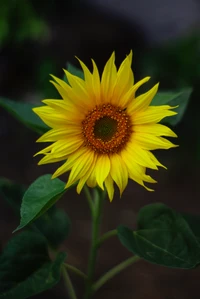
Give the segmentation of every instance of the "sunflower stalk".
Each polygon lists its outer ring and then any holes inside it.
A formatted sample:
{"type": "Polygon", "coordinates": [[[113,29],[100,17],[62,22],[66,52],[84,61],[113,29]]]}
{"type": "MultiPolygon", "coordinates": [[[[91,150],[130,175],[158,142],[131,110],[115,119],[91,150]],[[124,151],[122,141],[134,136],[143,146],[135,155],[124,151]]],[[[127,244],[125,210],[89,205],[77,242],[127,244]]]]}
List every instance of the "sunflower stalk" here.
{"type": "Polygon", "coordinates": [[[95,188],[94,191],[94,198],[92,214],[92,233],[91,246],[88,265],[88,277],[86,281],[85,295],[83,299],[87,299],[91,298],[93,292],[92,287],[94,274],[95,272],[95,268],[98,252],[98,244],[100,228],[101,218],[103,203],[105,195],[105,192],[102,192],[95,188]]]}

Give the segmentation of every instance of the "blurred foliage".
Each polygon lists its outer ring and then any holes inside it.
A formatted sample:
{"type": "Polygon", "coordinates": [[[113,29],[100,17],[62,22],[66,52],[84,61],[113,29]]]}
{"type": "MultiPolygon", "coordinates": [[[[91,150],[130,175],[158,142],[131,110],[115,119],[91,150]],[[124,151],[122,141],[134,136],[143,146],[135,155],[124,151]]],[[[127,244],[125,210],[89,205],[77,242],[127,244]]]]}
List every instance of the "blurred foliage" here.
{"type": "Polygon", "coordinates": [[[156,80],[158,80],[163,83],[167,84],[166,89],[169,85],[170,88],[185,87],[189,86],[194,84],[194,82],[200,80],[200,36],[199,31],[190,35],[172,42],[167,43],[160,47],[151,49],[144,57],[143,62],[143,73],[148,74],[156,80]]]}
{"type": "Polygon", "coordinates": [[[37,15],[31,2],[32,1],[22,0],[18,1],[14,0],[1,0],[0,5],[0,44],[1,46],[5,43],[11,40],[15,42],[22,42],[27,39],[32,40],[36,40],[41,39],[48,36],[48,27],[46,22],[37,15]]]}

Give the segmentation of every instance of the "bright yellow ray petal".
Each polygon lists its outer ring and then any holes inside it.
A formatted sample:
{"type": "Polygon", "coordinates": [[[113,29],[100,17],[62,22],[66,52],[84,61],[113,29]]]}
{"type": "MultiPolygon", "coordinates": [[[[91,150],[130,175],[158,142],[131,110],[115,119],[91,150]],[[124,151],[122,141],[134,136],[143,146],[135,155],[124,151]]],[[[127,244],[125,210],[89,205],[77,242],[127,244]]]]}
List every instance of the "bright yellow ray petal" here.
{"type": "Polygon", "coordinates": [[[114,183],[112,178],[110,174],[109,174],[105,180],[105,185],[108,195],[110,202],[112,202],[114,195],[114,183]]]}
{"type": "Polygon", "coordinates": [[[93,69],[93,77],[92,81],[93,85],[93,88],[95,92],[95,100],[97,105],[99,105],[101,102],[101,86],[99,72],[97,67],[94,61],[92,59],[93,69]]]}
{"type": "Polygon", "coordinates": [[[178,113],[169,109],[173,109],[173,107],[166,105],[162,105],[164,106],[152,106],[148,107],[145,111],[141,111],[135,114],[133,114],[132,119],[133,124],[138,125],[150,123],[156,123],[166,117],[175,115],[178,113]]]}
{"type": "Polygon", "coordinates": [[[151,159],[153,162],[154,163],[158,166],[163,168],[166,169],[167,169],[167,167],[160,163],[157,159],[152,152],[148,151],[148,153],[151,158],[151,159]]]}
{"type": "Polygon", "coordinates": [[[159,84],[157,84],[147,92],[135,98],[135,99],[130,105],[129,109],[129,113],[135,113],[142,110],[146,110],[147,108],[150,104],[157,92],[159,84]]]}
{"type": "Polygon", "coordinates": [[[85,177],[80,178],[80,179],[77,185],[77,189],[76,189],[78,194],[80,194],[81,191],[87,181],[90,176],[92,172],[95,167],[96,163],[97,155],[94,155],[93,161],[91,166],[87,172],[84,176],[85,177]]]}
{"type": "Polygon", "coordinates": [[[78,158],[77,159],[72,168],[66,185],[65,188],[71,187],[70,186],[81,178],[85,177],[84,176],[91,167],[93,163],[94,156],[94,152],[87,150],[82,156],[78,158]]]}
{"type": "Polygon", "coordinates": [[[118,71],[117,74],[116,82],[111,101],[112,105],[113,104],[117,103],[120,107],[122,105],[121,100],[123,103],[123,95],[128,92],[133,85],[134,84],[133,73],[131,68],[132,60],[132,50],[130,53],[125,59],[120,66],[118,71]]]}
{"type": "Polygon", "coordinates": [[[68,79],[69,83],[76,94],[78,96],[82,98],[86,101],[88,100],[88,93],[85,87],[86,87],[85,85],[85,81],[78,77],[73,75],[69,72],[66,70],[64,70],[65,73],[68,79]]]}
{"type": "Polygon", "coordinates": [[[46,124],[50,127],[54,128],[58,128],[63,127],[67,125],[69,121],[68,122],[65,115],[58,112],[54,109],[50,107],[46,106],[40,106],[42,107],[33,108],[33,110],[45,123],[46,124]]]}
{"type": "Polygon", "coordinates": [[[149,154],[149,151],[145,150],[138,146],[136,142],[129,142],[126,147],[126,149],[130,154],[135,162],[140,165],[146,167],[157,170],[158,169],[156,163],[153,162],[149,154]]]}
{"type": "Polygon", "coordinates": [[[85,154],[88,150],[86,147],[82,147],[80,148],[75,152],[70,155],[67,160],[62,166],[58,168],[52,176],[52,178],[55,178],[61,175],[71,169],[76,162],[78,158],[85,154]]]}
{"type": "Polygon", "coordinates": [[[63,140],[64,138],[66,141],[68,136],[69,138],[69,135],[73,135],[77,136],[78,139],[82,138],[81,132],[81,128],[78,126],[73,125],[75,126],[70,126],[70,128],[69,128],[51,129],[40,137],[36,142],[53,142],[59,140],[63,140]]]}
{"type": "Polygon", "coordinates": [[[115,53],[113,52],[111,56],[105,66],[103,72],[101,82],[101,93],[104,103],[109,102],[112,96],[114,87],[116,82],[117,70],[116,71],[115,60],[115,53]]]}
{"type": "Polygon", "coordinates": [[[151,78],[149,77],[145,77],[145,78],[139,81],[134,85],[130,88],[128,92],[120,98],[120,104],[122,108],[127,108],[127,112],[130,114],[131,114],[130,111],[132,103],[135,99],[135,94],[139,87],[145,83],[151,78]]]}
{"type": "Polygon", "coordinates": [[[108,156],[106,155],[102,155],[98,157],[96,163],[96,179],[98,186],[104,190],[104,185],[103,187],[104,182],[110,171],[110,160],[108,156]]]}
{"type": "MultiPolygon", "coordinates": [[[[55,82],[53,81],[51,79],[50,81],[55,87],[56,88],[63,99],[64,101],[74,103],[79,111],[81,108],[83,112],[85,108],[85,107],[90,104],[90,103],[87,102],[90,102],[88,96],[86,96],[85,92],[82,91],[81,88],[73,89],[70,85],[66,84],[64,88],[58,84],[56,83],[57,82],[60,82],[57,77],[53,76],[54,80],[57,81],[55,82]],[[77,89],[78,89],[79,92],[77,92],[77,89]]],[[[64,71],[66,72],[65,69],[64,71]]],[[[78,78],[77,76],[76,78],[78,78]]]]}
{"type": "MultiPolygon", "coordinates": [[[[67,89],[65,89],[57,83],[52,80],[50,80],[50,83],[52,83],[59,93],[63,100],[68,101],[70,101],[70,99],[68,95],[67,89]]],[[[56,78],[57,77],[53,76],[54,80],[56,80],[56,78]]]]}
{"type": "Polygon", "coordinates": [[[83,146],[83,140],[81,138],[77,138],[77,136],[72,136],[68,139],[70,140],[60,140],[55,143],[51,153],[55,156],[53,157],[58,157],[67,155],[71,154],[71,153],[76,151],[82,144],[83,146]]]}
{"type": "Polygon", "coordinates": [[[144,149],[148,150],[163,149],[167,149],[175,147],[177,147],[178,146],[174,144],[168,140],[164,138],[155,136],[150,134],[144,133],[142,134],[138,132],[134,132],[133,137],[135,142],[144,149]]]}
{"type": "Polygon", "coordinates": [[[46,154],[51,151],[54,145],[55,144],[52,144],[42,150],[38,152],[34,155],[34,157],[41,154],[47,155],[46,154]]]}
{"type": "Polygon", "coordinates": [[[112,178],[115,182],[119,188],[120,192],[120,196],[121,196],[124,190],[127,185],[128,181],[128,173],[127,168],[123,160],[120,155],[116,154],[113,154],[110,158],[111,164],[111,168],[110,173],[112,178]]]}
{"type": "Polygon", "coordinates": [[[78,60],[83,70],[84,76],[85,85],[88,87],[90,87],[92,90],[91,85],[92,87],[92,77],[93,77],[91,73],[85,64],[77,57],[76,57],[78,60]]]}
{"type": "Polygon", "coordinates": [[[155,191],[145,186],[143,181],[147,181],[151,180],[152,182],[156,182],[148,176],[146,176],[144,172],[145,170],[145,168],[138,164],[134,161],[133,156],[127,151],[125,150],[121,152],[121,156],[126,165],[128,172],[129,178],[133,180],[144,187],[149,191],[155,191]]]}
{"type": "Polygon", "coordinates": [[[47,153],[46,151],[46,156],[41,159],[38,164],[39,165],[43,164],[52,163],[59,161],[65,160],[67,156],[76,151],[83,143],[83,142],[81,139],[75,138],[68,140],[70,141],[60,140],[54,143],[52,149],[51,147],[51,152],[47,153]]]}
{"type": "Polygon", "coordinates": [[[51,153],[47,153],[38,163],[38,165],[50,164],[51,163],[56,163],[67,159],[68,155],[66,155],[58,157],[54,157],[51,153]]]}
{"type": "Polygon", "coordinates": [[[134,131],[136,132],[147,133],[152,134],[156,136],[164,136],[173,137],[177,137],[177,136],[171,129],[164,125],[160,124],[149,124],[147,125],[140,125],[134,126],[134,131]]]}
{"type": "Polygon", "coordinates": [[[82,119],[83,117],[80,109],[77,109],[77,106],[73,103],[69,101],[67,102],[63,100],[46,99],[42,101],[42,102],[52,108],[56,111],[62,114],[64,114],[63,113],[67,115],[67,118],[78,119],[82,119]]]}

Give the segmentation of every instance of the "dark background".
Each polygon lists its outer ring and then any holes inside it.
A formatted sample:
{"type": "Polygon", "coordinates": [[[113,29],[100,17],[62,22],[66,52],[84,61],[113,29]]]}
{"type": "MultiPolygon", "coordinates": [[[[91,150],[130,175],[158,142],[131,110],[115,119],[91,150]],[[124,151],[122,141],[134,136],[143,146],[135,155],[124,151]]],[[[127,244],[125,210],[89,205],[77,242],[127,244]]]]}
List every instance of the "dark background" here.
{"type": "MultiPolygon", "coordinates": [[[[134,227],[138,210],[146,204],[160,201],[181,212],[200,214],[199,190],[197,186],[199,177],[200,159],[199,113],[200,103],[199,89],[200,77],[200,5],[198,0],[151,1],[147,0],[135,1],[122,0],[102,1],[54,0],[12,1],[0,0],[0,97],[40,104],[41,99],[57,97],[56,92],[49,82],[49,72],[63,78],[63,69],[68,61],[78,66],[75,55],[79,57],[91,68],[90,58],[94,59],[101,70],[114,49],[116,53],[117,66],[133,48],[133,67],[136,81],[149,74],[152,78],[149,87],[155,82],[160,81],[160,90],[171,89],[179,89],[192,86],[193,92],[184,118],[174,129],[178,136],[179,148],[156,153],[161,162],[168,167],[168,171],[161,169],[152,176],[159,181],[155,193],[149,193],[135,182],[130,182],[121,199],[117,191],[113,203],[106,202],[102,230],[104,232],[122,224],[134,227]]],[[[94,298],[180,299],[199,298],[200,289],[199,284],[200,268],[192,270],[174,270],[150,264],[142,261],[123,272],[104,286],[94,298]]],[[[31,157],[43,146],[34,143],[38,136],[26,128],[0,107],[0,176],[28,185],[40,175],[54,172],[57,165],[37,166],[38,158],[31,157]]],[[[90,237],[90,220],[88,208],[83,194],[79,196],[71,189],[58,204],[66,210],[73,222],[73,228],[70,236],[62,248],[67,250],[69,262],[85,271],[90,237]]],[[[102,247],[97,270],[97,276],[130,255],[114,237],[102,247]]],[[[19,221],[10,208],[2,199],[0,203],[0,239],[3,247],[10,238],[19,221]]],[[[36,298],[65,298],[63,285],[61,284],[51,291],[34,297],[36,298]]],[[[82,287],[81,282],[73,276],[74,282],[79,291],[80,299],[82,287]]]]}

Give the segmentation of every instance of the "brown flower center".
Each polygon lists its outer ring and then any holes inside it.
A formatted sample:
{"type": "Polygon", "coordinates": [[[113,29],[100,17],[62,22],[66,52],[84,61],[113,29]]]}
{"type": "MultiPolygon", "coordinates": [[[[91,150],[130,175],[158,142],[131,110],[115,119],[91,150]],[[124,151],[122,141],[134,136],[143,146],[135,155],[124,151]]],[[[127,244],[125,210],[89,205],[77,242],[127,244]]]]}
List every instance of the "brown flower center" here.
{"type": "Polygon", "coordinates": [[[132,126],[130,118],[126,112],[126,111],[119,108],[110,104],[104,104],[96,107],[87,114],[85,118],[82,122],[82,130],[85,141],[85,146],[88,146],[96,152],[104,154],[116,153],[123,149],[129,139],[132,132],[132,126]]]}

